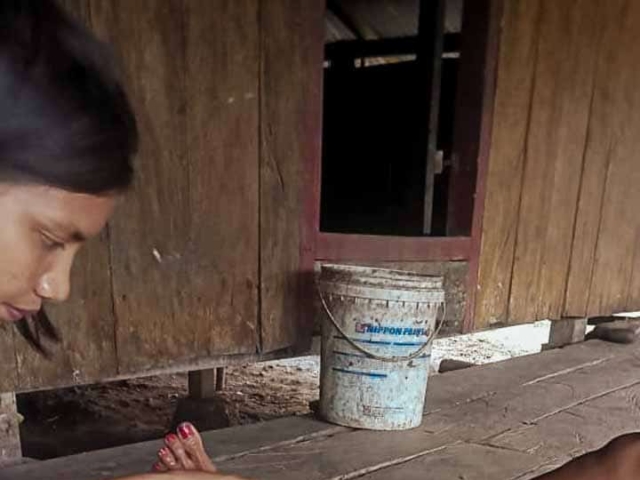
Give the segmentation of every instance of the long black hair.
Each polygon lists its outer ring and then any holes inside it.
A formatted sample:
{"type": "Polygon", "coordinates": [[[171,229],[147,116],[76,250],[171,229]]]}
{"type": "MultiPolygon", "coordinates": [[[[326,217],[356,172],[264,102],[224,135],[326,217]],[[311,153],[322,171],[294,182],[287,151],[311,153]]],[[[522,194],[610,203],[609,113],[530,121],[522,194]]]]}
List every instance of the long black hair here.
{"type": "MultiPolygon", "coordinates": [[[[99,195],[126,190],[131,183],[133,174],[132,159],[137,150],[138,134],[134,114],[117,74],[114,61],[108,48],[86,29],[73,20],[52,0],[0,0],[0,182],[22,182],[52,186],[73,192],[99,195]]],[[[32,318],[19,322],[18,329],[31,345],[43,354],[47,353],[41,342],[41,336],[59,342],[57,332],[43,311],[32,318]]]]}

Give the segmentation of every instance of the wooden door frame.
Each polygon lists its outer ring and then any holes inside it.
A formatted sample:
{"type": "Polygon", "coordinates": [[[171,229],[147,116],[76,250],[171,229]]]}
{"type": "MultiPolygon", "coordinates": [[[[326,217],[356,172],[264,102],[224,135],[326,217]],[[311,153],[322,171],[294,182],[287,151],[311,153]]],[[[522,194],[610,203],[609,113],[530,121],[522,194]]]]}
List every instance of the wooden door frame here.
{"type": "MultiPolygon", "coordinates": [[[[486,182],[492,129],[501,22],[504,0],[467,0],[466,5],[473,9],[471,14],[464,14],[465,20],[474,14],[474,22],[465,21],[466,30],[462,33],[461,56],[473,56],[479,60],[469,63],[465,73],[461,75],[458,92],[477,96],[477,101],[459,101],[456,106],[456,118],[467,120],[456,122],[455,128],[454,151],[461,152],[456,160],[459,167],[452,170],[450,197],[460,198],[460,193],[465,192],[469,201],[463,202],[454,201],[449,211],[453,224],[459,226],[465,217],[471,217],[471,235],[439,237],[410,237],[346,234],[320,232],[320,205],[321,155],[313,155],[309,165],[313,173],[313,182],[305,192],[305,220],[302,224],[301,263],[311,270],[315,261],[388,261],[408,262],[431,261],[467,261],[469,265],[467,277],[467,299],[463,324],[463,332],[473,331],[474,325],[473,316],[477,286],[486,182]],[[480,14],[485,21],[477,21],[480,14]],[[467,194],[472,188],[473,196],[467,194]],[[472,163],[472,168],[466,168],[472,163]]],[[[320,128],[317,134],[321,142],[322,133],[320,128]]],[[[314,112],[321,117],[322,112],[314,112]]]]}

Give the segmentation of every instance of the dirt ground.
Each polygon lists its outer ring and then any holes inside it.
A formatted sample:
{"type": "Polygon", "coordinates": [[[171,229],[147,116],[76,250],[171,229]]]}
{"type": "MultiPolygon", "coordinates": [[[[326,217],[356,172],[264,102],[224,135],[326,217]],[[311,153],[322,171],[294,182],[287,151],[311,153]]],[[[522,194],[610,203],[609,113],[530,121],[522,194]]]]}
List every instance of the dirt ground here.
{"type": "MultiPolygon", "coordinates": [[[[18,399],[20,412],[25,418],[21,430],[24,456],[43,459],[159,438],[163,436],[179,418],[174,418],[178,406],[187,396],[187,374],[159,376],[119,382],[20,395],[18,399]]],[[[319,397],[319,357],[305,357],[283,361],[271,362],[227,369],[227,388],[215,399],[212,411],[219,427],[258,422],[284,416],[306,414],[310,412],[309,403],[319,397]]],[[[444,358],[464,360],[479,364],[493,362],[540,351],[541,345],[548,340],[549,322],[540,322],[535,324],[437,340],[434,345],[432,371],[436,372],[440,361],[444,358]]]]}

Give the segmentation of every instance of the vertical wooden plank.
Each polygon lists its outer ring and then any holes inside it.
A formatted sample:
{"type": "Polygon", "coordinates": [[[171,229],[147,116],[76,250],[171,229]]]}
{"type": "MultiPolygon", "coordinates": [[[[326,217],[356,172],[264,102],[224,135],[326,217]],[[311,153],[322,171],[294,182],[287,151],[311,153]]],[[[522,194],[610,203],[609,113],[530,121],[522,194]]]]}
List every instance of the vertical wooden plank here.
{"type": "Polygon", "coordinates": [[[101,1],[92,2],[92,18],[104,34],[117,44],[129,78],[140,123],[142,140],[134,192],[128,200],[126,213],[117,217],[111,233],[118,351],[120,373],[138,372],[155,367],[167,367],[216,354],[255,352],[258,212],[256,187],[257,169],[257,17],[251,2],[185,2],[181,0],[101,1]]]}
{"type": "Polygon", "coordinates": [[[426,235],[431,233],[432,227],[435,175],[435,166],[439,125],[439,119],[442,73],[442,58],[446,4],[445,0],[421,0],[418,39],[418,55],[417,59],[419,67],[420,85],[423,102],[423,110],[426,114],[422,122],[422,136],[426,139],[425,146],[425,168],[423,219],[422,232],[426,235]]]}
{"type": "Polygon", "coordinates": [[[2,322],[0,325],[0,392],[11,392],[15,391],[18,383],[17,372],[17,362],[15,348],[14,337],[16,333],[14,325],[2,322]]]}
{"type": "MultiPolygon", "coordinates": [[[[478,164],[471,170],[477,170],[476,178],[472,180],[475,184],[474,196],[471,200],[472,211],[471,226],[471,245],[466,283],[467,295],[463,319],[463,333],[474,331],[476,322],[475,311],[478,286],[483,224],[484,220],[487,176],[493,129],[497,79],[502,23],[505,5],[505,0],[487,0],[489,1],[473,3],[482,11],[472,9],[470,15],[476,15],[476,21],[486,20],[487,26],[483,36],[482,30],[476,27],[472,28],[470,33],[471,37],[464,40],[465,44],[476,39],[482,46],[483,57],[481,74],[483,79],[481,91],[480,110],[474,110],[479,107],[472,101],[470,108],[473,117],[478,116],[476,120],[471,120],[467,126],[477,122],[478,132],[477,145],[470,135],[458,135],[456,139],[469,141],[460,155],[469,156],[464,162],[468,167],[470,163],[478,164]],[[470,158],[477,154],[477,163],[470,158]]],[[[463,190],[473,172],[465,168],[458,172],[459,179],[451,183],[450,188],[463,190]]],[[[453,208],[456,218],[463,219],[464,201],[461,208],[453,208]]],[[[466,67],[474,71],[479,68],[477,64],[466,67]]],[[[464,89],[459,87],[461,96],[467,90],[468,85],[464,89]]],[[[453,228],[462,225],[455,219],[453,228]]],[[[463,52],[472,50],[472,48],[463,46],[463,52]]],[[[463,125],[459,130],[467,130],[463,125]]],[[[458,108],[456,115],[462,111],[458,108]]]]}
{"type": "Polygon", "coordinates": [[[189,230],[188,171],[185,122],[186,110],[184,94],[185,50],[183,33],[182,2],[178,0],[161,1],[143,0],[134,2],[117,0],[91,0],[92,21],[97,31],[117,49],[129,82],[141,134],[140,152],[136,159],[136,174],[133,192],[126,198],[126,205],[116,216],[111,229],[111,243],[115,310],[118,320],[116,328],[119,373],[141,370],[165,363],[166,357],[178,361],[193,347],[194,333],[184,304],[188,291],[188,279],[185,275],[184,265],[188,244],[186,234],[189,230]]]}
{"type": "Polygon", "coordinates": [[[251,0],[183,0],[186,10],[186,88],[190,200],[189,209],[190,224],[189,247],[195,255],[190,258],[188,268],[189,288],[186,312],[195,329],[195,343],[199,358],[211,354],[251,353],[256,351],[258,342],[259,198],[259,157],[258,153],[259,97],[259,31],[258,2],[251,0]]]}
{"type": "Polygon", "coordinates": [[[206,370],[190,371],[188,373],[188,384],[189,398],[197,400],[200,400],[214,397],[216,393],[216,385],[217,381],[216,374],[216,369],[204,369],[206,370]]]}
{"type": "Polygon", "coordinates": [[[565,299],[564,316],[586,316],[596,245],[600,223],[604,190],[614,133],[617,122],[617,114],[623,100],[620,84],[621,72],[629,66],[627,51],[621,51],[619,47],[623,39],[619,23],[625,14],[625,0],[616,0],[607,4],[600,14],[601,46],[599,50],[597,70],[594,84],[587,140],[584,155],[584,163],[577,209],[565,299]]]}
{"type": "Polygon", "coordinates": [[[575,3],[567,28],[570,37],[563,43],[568,52],[563,64],[562,97],[557,100],[561,112],[556,118],[556,128],[559,140],[554,161],[553,179],[542,263],[540,279],[540,301],[537,311],[537,318],[561,318],[566,315],[564,307],[573,246],[575,240],[576,222],[582,179],[585,168],[586,154],[600,49],[603,39],[602,19],[609,7],[596,0],[582,0],[575,3]]]}
{"type": "Polygon", "coordinates": [[[597,47],[597,4],[591,0],[574,0],[562,2],[543,1],[538,56],[530,123],[525,154],[525,165],[509,311],[510,322],[525,322],[548,317],[557,318],[561,317],[579,186],[592,89],[594,60],[597,47]]]}
{"type": "Polygon", "coordinates": [[[520,207],[516,235],[515,255],[509,304],[509,323],[531,321],[535,320],[540,291],[540,273],[542,261],[544,239],[548,218],[549,201],[553,179],[553,163],[559,140],[555,122],[560,111],[558,102],[565,92],[557,78],[558,70],[566,59],[564,43],[567,39],[565,35],[570,22],[570,13],[576,1],[552,2],[541,0],[540,27],[538,41],[538,59],[534,76],[534,86],[528,131],[524,154],[525,168],[521,190],[520,207]]]}
{"type": "Polygon", "coordinates": [[[512,271],[522,172],[524,168],[524,153],[537,51],[538,21],[540,0],[506,1],[504,8],[503,29],[500,45],[500,52],[490,156],[486,181],[485,213],[483,223],[475,310],[476,328],[480,329],[506,322],[507,318],[510,280],[512,271]]]}
{"type": "Polygon", "coordinates": [[[16,402],[16,397],[14,393],[0,393],[0,468],[13,464],[20,461],[22,457],[22,453],[19,428],[19,419],[16,402]]]}
{"type": "Polygon", "coordinates": [[[484,98],[488,61],[487,49],[490,38],[490,32],[492,4],[491,0],[476,0],[465,5],[462,25],[459,72],[456,99],[452,162],[450,173],[447,206],[447,236],[468,235],[471,231],[474,206],[474,195],[477,177],[480,138],[484,108],[486,108],[484,98]]]}
{"type": "Polygon", "coordinates": [[[309,343],[312,330],[312,317],[308,312],[312,304],[310,287],[313,277],[312,265],[307,265],[309,261],[307,236],[309,220],[302,217],[315,210],[304,206],[309,194],[313,194],[319,155],[322,84],[322,68],[324,37],[324,2],[320,0],[263,0],[260,4],[260,16],[262,37],[261,68],[260,167],[261,190],[260,195],[260,264],[262,349],[267,351],[285,347],[298,342],[309,343]]]}
{"type": "Polygon", "coordinates": [[[589,314],[624,311],[628,303],[629,287],[632,281],[633,263],[640,220],[636,209],[640,201],[640,172],[637,156],[640,133],[640,91],[638,87],[640,80],[640,68],[637,63],[640,58],[640,4],[636,2],[627,2],[617,22],[622,33],[620,45],[625,45],[623,68],[619,73],[621,100],[615,112],[613,134],[610,140],[609,158],[599,231],[596,247],[594,266],[589,299],[589,314]]]}
{"type": "Polygon", "coordinates": [[[634,242],[635,246],[635,250],[632,263],[632,274],[627,295],[627,303],[625,309],[627,311],[640,311],[640,227],[637,227],[636,234],[636,239],[634,242]]]}
{"type": "MultiPolygon", "coordinates": [[[[72,272],[72,291],[70,299],[64,305],[46,308],[53,322],[59,329],[63,341],[61,345],[51,347],[52,359],[46,359],[37,353],[20,337],[16,336],[16,354],[18,365],[19,390],[84,383],[116,374],[116,359],[114,330],[115,320],[113,311],[111,273],[109,255],[108,232],[103,232],[99,238],[89,242],[79,254],[72,272]]],[[[67,0],[63,4],[73,16],[90,28],[88,2],[81,0],[67,0]]]]}

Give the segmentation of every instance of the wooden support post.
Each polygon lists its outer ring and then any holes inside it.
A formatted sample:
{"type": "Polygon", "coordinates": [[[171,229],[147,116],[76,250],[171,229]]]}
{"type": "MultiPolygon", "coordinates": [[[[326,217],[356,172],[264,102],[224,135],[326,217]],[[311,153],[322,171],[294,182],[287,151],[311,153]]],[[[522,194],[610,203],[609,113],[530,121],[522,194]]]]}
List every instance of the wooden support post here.
{"type": "Polygon", "coordinates": [[[435,178],[435,158],[437,151],[437,140],[441,86],[442,64],[442,57],[444,37],[445,0],[421,0],[420,4],[417,61],[420,67],[419,73],[423,90],[423,108],[425,115],[422,121],[422,130],[425,134],[425,178],[423,228],[423,234],[430,235],[432,226],[434,184],[435,178]]]}
{"type": "Polygon", "coordinates": [[[563,347],[572,344],[584,341],[586,332],[587,322],[587,318],[563,318],[563,319],[552,321],[549,337],[549,343],[543,345],[543,350],[563,347]]]}
{"type": "Polygon", "coordinates": [[[20,417],[17,411],[16,401],[16,397],[14,393],[0,393],[0,468],[20,461],[22,457],[19,429],[20,417]]]}
{"type": "Polygon", "coordinates": [[[224,367],[215,368],[188,372],[188,381],[189,397],[192,399],[205,399],[214,397],[217,392],[225,389],[226,380],[224,367]]]}
{"type": "Polygon", "coordinates": [[[188,372],[188,379],[189,397],[196,400],[211,398],[214,396],[217,389],[216,374],[216,369],[204,369],[206,370],[192,371],[188,372]]]}
{"type": "Polygon", "coordinates": [[[216,369],[216,377],[215,390],[217,391],[221,391],[225,389],[226,385],[226,380],[225,369],[224,367],[220,367],[216,369]]]}

